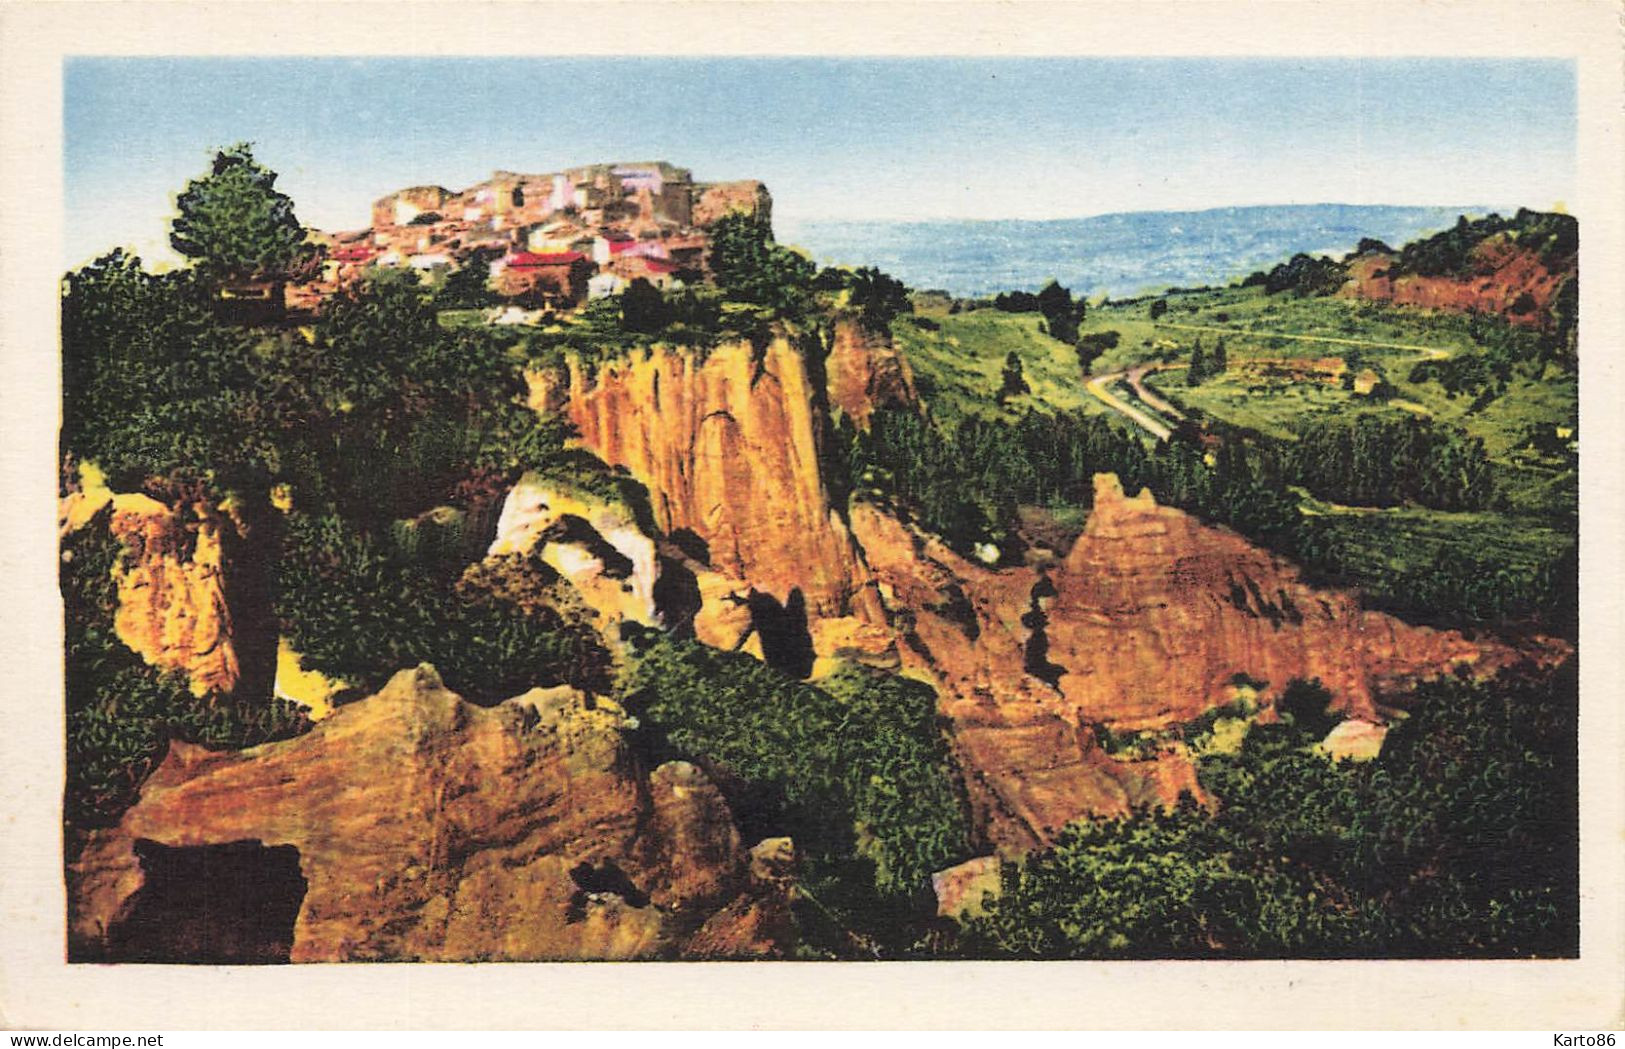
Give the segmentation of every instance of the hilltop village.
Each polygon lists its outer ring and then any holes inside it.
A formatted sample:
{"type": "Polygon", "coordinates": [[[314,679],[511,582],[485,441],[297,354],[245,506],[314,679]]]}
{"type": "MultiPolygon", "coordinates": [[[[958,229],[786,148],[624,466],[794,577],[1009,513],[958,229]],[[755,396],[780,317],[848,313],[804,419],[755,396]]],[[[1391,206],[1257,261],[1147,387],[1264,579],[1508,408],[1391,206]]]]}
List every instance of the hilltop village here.
{"type": "Polygon", "coordinates": [[[689,170],[656,161],[596,164],[543,175],[496,171],[489,179],[456,192],[437,185],[412,186],[392,193],[373,203],[369,228],[332,234],[313,232],[310,240],[321,250],[320,267],[286,289],[288,308],[315,310],[322,300],[377,269],[405,268],[432,282],[470,266],[489,271],[489,287],[502,297],[532,308],[572,308],[590,299],[616,295],[639,277],[662,289],[705,279],[709,246],[708,227],[726,214],[743,213],[769,222],[772,200],[761,181],[695,182],[689,170]]]}

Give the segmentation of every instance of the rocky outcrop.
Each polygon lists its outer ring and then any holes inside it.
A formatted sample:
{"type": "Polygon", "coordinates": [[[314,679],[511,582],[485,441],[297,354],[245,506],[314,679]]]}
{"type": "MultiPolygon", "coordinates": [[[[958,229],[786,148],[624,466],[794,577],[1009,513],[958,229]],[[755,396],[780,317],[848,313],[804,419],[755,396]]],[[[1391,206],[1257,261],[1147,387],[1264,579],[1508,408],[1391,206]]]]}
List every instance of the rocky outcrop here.
{"type": "Polygon", "coordinates": [[[639,528],[631,511],[622,505],[569,490],[559,484],[526,473],[506,496],[488,556],[535,553],[569,581],[605,627],[624,621],[653,624],[659,620],[654,595],[659,573],[655,542],[639,528]]]}
{"type": "Polygon", "coordinates": [[[1346,280],[1337,293],[1341,296],[1453,311],[1496,314],[1523,326],[1537,326],[1550,320],[1550,306],[1565,282],[1572,280],[1576,271],[1571,258],[1566,265],[1549,267],[1536,252],[1523,248],[1505,233],[1485,238],[1469,252],[1470,275],[1425,275],[1397,270],[1398,255],[1374,251],[1348,261],[1346,280]]]}
{"type": "Polygon", "coordinates": [[[871,623],[884,621],[869,576],[842,518],[832,506],[820,465],[821,419],[815,414],[818,397],[801,350],[782,334],[760,346],[743,341],[724,344],[703,357],[695,351],[656,347],[601,366],[594,375],[573,359],[564,378],[532,377],[532,405],[562,409],[580,431],[582,444],[611,465],[625,467],[648,488],[656,526],[665,534],[690,534],[702,547],[709,568],[786,601],[799,589],[810,612],[822,617],[855,616],[871,623]]]}
{"type": "Polygon", "coordinates": [[[1157,504],[1148,492],[1128,499],[1114,475],[1099,475],[1089,523],[1064,562],[1046,574],[1027,567],[987,570],[868,504],[853,506],[852,528],[904,637],[899,649],[907,672],[936,682],[978,824],[990,843],[1020,850],[1048,842],[1066,823],[1082,816],[1120,816],[1139,806],[1175,803],[1182,794],[1205,802],[1190,759],[1175,746],[1148,759],[1120,762],[1095,745],[1095,724],[1126,730],[1165,728],[1231,700],[1236,674],[1262,682],[1267,718],[1275,696],[1292,680],[1319,678],[1349,715],[1375,721],[1375,695],[1465,666],[1484,674],[1521,658],[1508,646],[1415,626],[1361,608],[1353,594],[1309,588],[1291,565],[1229,532],[1157,504]]]}
{"type": "Polygon", "coordinates": [[[871,414],[880,407],[914,405],[919,403],[912,370],[906,358],[895,349],[889,336],[872,332],[855,322],[842,322],[835,326],[825,366],[830,404],[861,428],[867,428],[871,414]]]}
{"type": "Polygon", "coordinates": [[[937,911],[940,916],[962,918],[978,916],[984,913],[984,899],[989,894],[997,895],[1001,887],[1001,859],[997,856],[982,856],[932,874],[932,889],[937,901],[937,911]]]}
{"type": "Polygon", "coordinates": [[[789,905],[796,897],[795,876],[796,852],[790,838],[765,839],[750,850],[748,890],[714,913],[682,948],[684,959],[708,959],[783,958],[797,938],[797,926],[789,905]]]}
{"type": "Polygon", "coordinates": [[[1459,633],[1416,626],[1362,608],[1355,594],[1307,586],[1295,566],[1225,529],[1207,526],[1182,511],[1157,505],[1148,491],[1127,499],[1113,474],[1095,478],[1095,502],[1085,530],[1053,580],[1057,591],[1048,622],[1049,658],[1063,668],[1059,690],[1079,701],[1085,717],[1130,728],[1154,728],[1189,719],[1228,698],[1230,684],[1238,672],[1267,683],[1267,694],[1276,695],[1293,679],[1319,679],[1349,715],[1371,717],[1375,692],[1396,691],[1463,665],[1487,671],[1513,663],[1519,655],[1504,645],[1469,640],[1459,633]]]}
{"type": "Polygon", "coordinates": [[[743,848],[727,804],[703,772],[677,761],[645,773],[625,741],[626,717],[612,704],[568,689],[536,690],[488,709],[470,705],[445,689],[431,667],[399,672],[379,694],[341,708],[303,737],[237,752],[216,753],[177,743],[117,827],[95,833],[69,873],[70,953],[77,958],[165,960],[166,934],[187,924],[202,899],[219,914],[230,913],[223,880],[206,895],[198,885],[175,885],[185,852],[239,848],[261,857],[266,874],[242,880],[245,895],[297,901],[287,912],[291,927],[269,932],[253,898],[240,906],[240,957],[256,959],[254,941],[283,944],[280,960],[509,960],[673,957],[693,946],[706,955],[746,956],[785,951],[792,926],[780,920],[790,878],[787,868],[768,878],[743,848]]]}
{"type": "Polygon", "coordinates": [[[1335,726],[1317,746],[1318,751],[1335,761],[1369,761],[1379,756],[1388,730],[1385,725],[1361,720],[1346,720],[1335,726]]]}
{"type": "Polygon", "coordinates": [[[962,558],[942,543],[866,503],[853,506],[852,524],[903,637],[898,649],[904,672],[935,684],[976,826],[985,842],[1018,853],[1050,842],[1066,824],[1080,818],[1124,816],[1141,807],[1176,804],[1183,794],[1206,803],[1189,757],[1172,751],[1139,761],[1119,761],[1101,750],[1079,703],[1029,671],[1030,621],[1040,574],[1028,568],[989,569],[962,558]]]}
{"type": "Polygon", "coordinates": [[[124,552],[113,572],[118,600],[113,623],[117,638],[154,667],[186,673],[196,695],[231,693],[241,688],[250,695],[268,694],[275,675],[276,637],[261,569],[263,559],[241,555],[258,538],[236,506],[187,501],[173,507],[143,494],[112,494],[92,469],[79,489],[65,498],[58,513],[63,534],[91,524],[108,508],[108,527],[124,552]]]}
{"type": "Polygon", "coordinates": [[[696,185],[691,215],[693,224],[703,228],[730,214],[741,213],[771,222],[771,197],[764,183],[752,179],[696,185]]]}

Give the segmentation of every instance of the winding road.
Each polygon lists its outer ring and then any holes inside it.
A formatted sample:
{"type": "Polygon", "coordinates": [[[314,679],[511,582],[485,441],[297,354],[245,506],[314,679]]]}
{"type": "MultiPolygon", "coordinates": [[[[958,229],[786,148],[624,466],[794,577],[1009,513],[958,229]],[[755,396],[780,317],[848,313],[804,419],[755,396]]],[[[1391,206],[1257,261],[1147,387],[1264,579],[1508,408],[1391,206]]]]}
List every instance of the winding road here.
{"type": "Polygon", "coordinates": [[[1139,382],[1150,366],[1140,366],[1132,369],[1091,377],[1086,383],[1086,388],[1089,393],[1115,411],[1123,415],[1161,441],[1170,438],[1172,429],[1155,417],[1143,411],[1114,394],[1110,388],[1112,384],[1127,377],[1138,396],[1143,387],[1139,382]]]}
{"type": "MultiPolygon", "coordinates": [[[[1148,407],[1176,421],[1185,419],[1184,413],[1143,384],[1143,379],[1149,373],[1187,368],[1187,363],[1150,363],[1087,378],[1086,389],[1091,395],[1147,432],[1159,441],[1166,441],[1173,431],[1164,420],[1143,410],[1114,393],[1111,388],[1117,382],[1126,381],[1136,397],[1148,407]]],[[[1451,357],[1450,351],[1425,345],[1352,339],[1326,336],[1279,333],[1228,327],[1159,322],[1157,327],[1188,331],[1323,343],[1336,345],[1412,351],[1418,353],[1423,360],[1441,360],[1451,357]]],[[[1394,401],[1395,406],[1426,414],[1426,408],[1407,401],[1394,401]]]]}

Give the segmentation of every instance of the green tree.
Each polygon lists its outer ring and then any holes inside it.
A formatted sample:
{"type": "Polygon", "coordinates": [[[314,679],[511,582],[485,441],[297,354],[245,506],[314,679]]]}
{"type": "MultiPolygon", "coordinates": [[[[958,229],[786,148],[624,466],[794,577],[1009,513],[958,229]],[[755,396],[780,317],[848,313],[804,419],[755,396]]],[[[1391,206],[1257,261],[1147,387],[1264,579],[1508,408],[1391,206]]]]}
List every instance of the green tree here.
{"type": "Polygon", "coordinates": [[[1022,361],[1016,351],[1012,350],[1007,355],[1002,374],[1001,386],[997,396],[998,403],[1003,404],[1009,397],[1030,392],[1030,388],[1024,377],[1022,361]]]}
{"type": "Polygon", "coordinates": [[[310,254],[305,245],[305,231],[295,215],[292,199],[275,189],[276,174],[255,160],[249,144],[240,143],[217,152],[208,175],[191,181],[177,199],[178,215],[173,219],[170,241],[176,252],[194,260],[196,268],[216,285],[253,280],[284,281],[310,254]]]}
{"type": "Polygon", "coordinates": [[[1075,346],[1080,367],[1085,374],[1089,374],[1096,359],[1106,351],[1116,348],[1120,341],[1120,333],[1113,330],[1082,335],[1076,341],[1075,346]]]}
{"type": "Polygon", "coordinates": [[[1186,376],[1187,385],[1194,386],[1200,384],[1208,375],[1208,367],[1204,349],[1199,338],[1195,342],[1186,376]]]}
{"type": "Polygon", "coordinates": [[[1084,316],[1087,307],[1082,300],[1074,301],[1071,291],[1054,280],[1050,280],[1036,295],[1037,308],[1044,314],[1050,336],[1067,343],[1074,343],[1078,336],[1078,327],[1084,316]]]}
{"type": "Polygon", "coordinates": [[[862,267],[852,273],[850,281],[851,303],[860,310],[863,325],[873,331],[885,331],[896,316],[914,311],[906,286],[900,281],[873,267],[862,267]]]}
{"type": "Polygon", "coordinates": [[[620,297],[621,326],[628,331],[650,334],[660,331],[671,322],[671,313],[662,294],[645,278],[639,277],[634,279],[620,297]]]}
{"type": "Polygon", "coordinates": [[[457,269],[447,275],[435,294],[435,306],[439,309],[462,309],[481,308],[494,305],[499,301],[499,297],[489,285],[489,258],[480,252],[476,252],[457,269]]]}
{"type": "Polygon", "coordinates": [[[1149,318],[1153,321],[1157,320],[1167,313],[1168,305],[1166,299],[1157,299],[1152,302],[1149,308],[1149,318]]]}
{"type": "Polygon", "coordinates": [[[816,264],[799,253],[775,243],[770,223],[759,216],[736,213],[721,218],[710,227],[711,242],[710,266],[717,284],[733,300],[769,307],[780,312],[794,312],[803,305],[816,272],[816,264]]]}

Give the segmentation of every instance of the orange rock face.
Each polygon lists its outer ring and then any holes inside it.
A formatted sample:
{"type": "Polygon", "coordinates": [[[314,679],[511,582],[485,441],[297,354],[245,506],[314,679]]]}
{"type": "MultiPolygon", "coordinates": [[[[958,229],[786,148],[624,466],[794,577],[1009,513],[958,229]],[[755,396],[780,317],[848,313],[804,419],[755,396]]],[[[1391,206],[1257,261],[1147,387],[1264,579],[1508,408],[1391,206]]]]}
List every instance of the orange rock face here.
{"type": "Polygon", "coordinates": [[[1225,700],[1228,683],[1237,672],[1264,682],[1275,695],[1292,679],[1319,679],[1351,716],[1371,716],[1374,691],[1397,689],[1464,664],[1489,669],[1513,661],[1512,649],[1469,641],[1459,633],[1412,626],[1390,616],[1362,609],[1353,594],[1305,586],[1294,566],[1225,529],[1206,526],[1182,511],[1156,505],[1148,492],[1126,499],[1114,476],[1096,477],[1095,503],[1087,527],[1054,580],[1058,593],[1049,614],[1050,659],[1065,668],[1060,690],[1079,699],[1086,717],[1134,728],[1155,727],[1186,720],[1225,700]]]}
{"type": "Polygon", "coordinates": [[[911,405],[918,401],[912,370],[905,357],[896,351],[888,337],[870,332],[857,323],[841,323],[836,326],[830,352],[825,362],[831,407],[841,411],[861,428],[867,428],[871,414],[876,408],[892,404],[911,405]]]}
{"type": "Polygon", "coordinates": [[[1348,279],[1339,295],[1461,312],[1479,312],[1499,315],[1518,325],[1538,326],[1563,283],[1575,275],[1573,264],[1549,271],[1534,252],[1521,248],[1503,235],[1485,239],[1473,249],[1472,258],[1476,272],[1470,277],[1426,276],[1415,274],[1390,275],[1396,256],[1376,253],[1351,260],[1348,279]],[[1521,312],[1513,310],[1514,304],[1527,293],[1533,306],[1521,312]]]}
{"type": "Polygon", "coordinates": [[[1137,807],[1175,804],[1183,793],[1206,804],[1189,758],[1174,752],[1135,762],[1117,760],[1100,749],[1076,696],[1065,695],[1027,671],[1028,616],[1039,574],[1029,568],[987,569],[960,557],[938,539],[924,535],[865,503],[852,509],[853,527],[904,637],[898,648],[906,672],[935,683],[972,809],[973,823],[987,843],[1009,852],[1023,852],[1047,843],[1070,821],[1089,816],[1108,818],[1130,814],[1137,807]]]}
{"type": "Polygon", "coordinates": [[[125,552],[114,573],[118,601],[113,623],[117,638],[154,667],[186,673],[196,694],[229,693],[243,686],[253,694],[268,693],[274,672],[276,638],[262,582],[253,576],[257,561],[240,555],[255,540],[248,525],[237,515],[202,503],[174,508],[142,494],[114,494],[99,485],[66,496],[59,513],[63,534],[93,525],[102,509],[110,506],[109,530],[125,552]]]}
{"type": "MultiPolygon", "coordinates": [[[[237,752],[213,753],[177,743],[117,828],[96,833],[69,873],[71,954],[81,959],[152,956],[150,933],[186,927],[188,886],[173,884],[176,854],[234,847],[296,853],[297,873],[281,960],[514,960],[675,956],[717,913],[748,914],[774,908],[765,882],[755,877],[725,801],[701,771],[677,761],[645,774],[624,743],[622,714],[569,689],[536,690],[489,709],[472,706],[444,689],[431,667],[398,673],[381,693],[339,710],[303,737],[237,752]]],[[[719,918],[703,946],[713,953],[757,954],[783,949],[719,918]]],[[[268,877],[247,882],[249,893],[274,891],[268,877]]],[[[205,890],[226,895],[223,883],[189,887],[192,900],[205,890]]],[[[266,930],[244,927],[243,939],[265,938],[266,930]]],[[[211,899],[217,916],[229,908],[211,899]]]]}
{"type": "Polygon", "coordinates": [[[978,822],[991,843],[1019,850],[1050,841],[1058,829],[1079,816],[1119,816],[1142,804],[1172,804],[1182,793],[1205,802],[1189,759],[1176,751],[1138,762],[1117,761],[1095,746],[1092,724],[1124,729],[1157,728],[1188,720],[1231,698],[1231,679],[1239,673],[1264,682],[1267,703],[1293,679],[1319,678],[1351,716],[1374,717],[1374,695],[1467,665],[1482,673],[1514,661],[1519,655],[1507,647],[1407,624],[1360,608],[1352,594],[1308,588],[1291,565],[1223,529],[1206,526],[1181,511],[1158,506],[1148,493],[1126,499],[1114,475],[1100,475],[1088,527],[1046,586],[1033,568],[985,569],[870,506],[853,507],[853,528],[890,609],[903,610],[908,634],[900,648],[907,669],[936,681],[978,822]],[[1047,643],[1035,654],[1030,642],[1038,629],[1047,643]]]}
{"type": "Polygon", "coordinates": [[[877,622],[882,612],[845,524],[832,508],[819,465],[821,427],[814,413],[815,394],[802,353],[781,336],[759,349],[743,341],[713,349],[702,362],[692,351],[657,349],[604,366],[592,377],[574,362],[560,400],[586,447],[610,464],[625,467],[649,488],[656,523],[663,532],[691,531],[707,545],[710,567],[784,600],[799,588],[811,612],[828,617],[851,615],[877,622]]]}
{"type": "MultiPolygon", "coordinates": [[[[1266,708],[1293,679],[1319,679],[1350,717],[1376,719],[1375,696],[1467,664],[1484,673],[1518,658],[1510,649],[1364,611],[1354,595],[1307,587],[1293,566],[1229,532],[1155,503],[1149,494],[1126,499],[1114,476],[1098,477],[1094,512],[1070,554],[1052,570],[984,568],[871,504],[853,504],[844,520],[831,509],[819,465],[820,399],[796,348],[782,338],[758,349],[742,343],[717,349],[702,362],[691,352],[656,349],[588,375],[576,364],[565,377],[534,377],[533,404],[568,413],[589,448],[647,484],[659,527],[668,533],[688,528],[709,546],[709,565],[695,573],[703,605],[693,621],[700,640],[726,648],[743,644],[749,625],[738,610],[741,590],[751,586],[781,597],[798,588],[806,598],[816,654],[892,667],[936,685],[978,828],[988,844],[1016,852],[1044,844],[1075,818],[1123,816],[1139,806],[1175,804],[1183,794],[1206,804],[1190,757],[1176,746],[1134,761],[1116,759],[1095,744],[1095,724],[1128,730],[1167,728],[1231,700],[1237,674],[1263,683],[1266,708]]],[[[837,333],[826,362],[828,404],[863,423],[878,404],[914,397],[908,368],[889,346],[849,325],[837,333]]]]}

